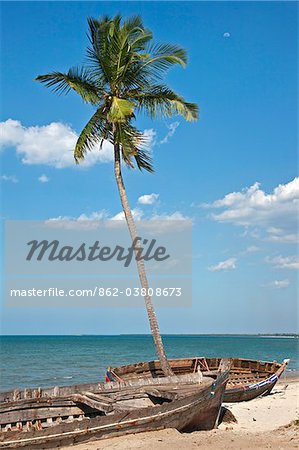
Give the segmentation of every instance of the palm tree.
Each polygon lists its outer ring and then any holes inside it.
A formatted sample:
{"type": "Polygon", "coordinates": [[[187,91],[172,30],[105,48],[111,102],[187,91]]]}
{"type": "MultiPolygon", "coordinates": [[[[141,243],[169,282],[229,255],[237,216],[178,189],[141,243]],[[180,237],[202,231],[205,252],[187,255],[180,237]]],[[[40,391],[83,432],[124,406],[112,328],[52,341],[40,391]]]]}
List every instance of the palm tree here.
{"type": "MultiPolygon", "coordinates": [[[[35,79],[58,93],[67,93],[72,89],[82,97],[83,101],[95,106],[95,112],[83,129],[77,141],[74,151],[75,163],[80,163],[88,152],[98,145],[100,149],[105,139],[114,145],[114,171],[122,206],[132,241],[138,236],[124,185],[121,168],[122,162],[129,167],[137,166],[141,170],[153,172],[150,154],[147,148],[145,136],[133,124],[136,112],[143,111],[152,118],[159,116],[169,117],[179,114],[189,121],[196,120],[198,116],[197,104],[187,102],[161,82],[168,69],[175,65],[186,66],[187,59],[185,50],[176,45],[164,44],[152,44],[152,32],[145,28],[139,15],[125,20],[118,15],[112,18],[106,17],[98,19],[88,18],[89,31],[88,36],[90,45],[87,49],[87,60],[83,68],[71,68],[67,73],[55,72],[39,76],[35,79]]],[[[171,370],[167,361],[151,297],[145,294],[145,302],[151,330],[161,367],[165,375],[171,375],[171,370]]],[[[141,285],[148,292],[148,283],[143,260],[137,260],[137,267],[141,285]]]]}

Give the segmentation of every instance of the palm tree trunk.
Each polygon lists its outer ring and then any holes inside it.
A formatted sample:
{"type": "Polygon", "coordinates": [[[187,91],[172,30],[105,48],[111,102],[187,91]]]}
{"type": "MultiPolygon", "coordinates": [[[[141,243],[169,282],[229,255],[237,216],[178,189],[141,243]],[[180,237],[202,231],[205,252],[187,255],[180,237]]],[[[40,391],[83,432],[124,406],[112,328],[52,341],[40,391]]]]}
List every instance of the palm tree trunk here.
{"type": "MultiPolygon", "coordinates": [[[[121,165],[119,144],[114,144],[114,166],[115,176],[120,196],[122,206],[132,241],[132,242],[138,237],[136,228],[132,213],[129,204],[121,172],[121,165]]],[[[161,367],[165,376],[173,375],[167,360],[156,316],[151,297],[145,294],[144,298],[150,325],[151,332],[153,337],[157,355],[160,361],[161,367]]],[[[142,287],[148,292],[149,287],[143,260],[136,260],[139,278],[142,287]]],[[[137,249],[139,245],[139,240],[137,245],[135,245],[137,249]]]]}

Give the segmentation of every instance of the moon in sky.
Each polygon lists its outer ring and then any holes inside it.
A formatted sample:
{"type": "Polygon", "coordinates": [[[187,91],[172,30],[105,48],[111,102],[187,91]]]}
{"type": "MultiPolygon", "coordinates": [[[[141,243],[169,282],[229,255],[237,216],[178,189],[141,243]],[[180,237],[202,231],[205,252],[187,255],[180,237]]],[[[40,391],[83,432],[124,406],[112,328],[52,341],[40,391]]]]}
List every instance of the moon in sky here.
{"type": "Polygon", "coordinates": [[[224,38],[229,38],[231,36],[229,32],[225,32],[223,35],[224,38]]]}

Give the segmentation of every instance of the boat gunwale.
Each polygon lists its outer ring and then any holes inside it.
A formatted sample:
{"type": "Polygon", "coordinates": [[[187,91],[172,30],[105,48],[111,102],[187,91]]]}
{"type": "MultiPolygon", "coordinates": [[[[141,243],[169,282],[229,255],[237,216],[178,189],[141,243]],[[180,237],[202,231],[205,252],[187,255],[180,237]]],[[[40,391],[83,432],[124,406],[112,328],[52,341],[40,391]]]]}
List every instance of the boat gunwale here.
{"type": "MultiPolygon", "coordinates": [[[[274,366],[272,371],[264,372],[264,376],[263,378],[250,381],[243,380],[233,386],[229,379],[225,390],[224,401],[231,402],[247,400],[252,398],[251,393],[255,396],[261,395],[266,392],[270,392],[290,361],[289,359],[284,359],[280,364],[277,360],[271,361],[255,360],[247,358],[231,358],[232,362],[231,373],[234,374],[234,362],[239,361],[241,365],[246,362],[250,367],[250,363],[260,365],[265,365],[274,366]]],[[[127,380],[129,378],[125,378],[131,373],[128,371],[122,374],[122,369],[131,368],[131,372],[134,373],[134,368],[144,368],[145,377],[150,376],[150,373],[155,371],[155,365],[158,365],[157,370],[161,370],[157,359],[152,361],[135,363],[107,369],[107,374],[112,373],[127,380]],[[154,370],[147,369],[150,365],[154,365],[154,370]]],[[[169,364],[189,361],[193,363],[193,361],[202,360],[206,361],[213,360],[221,360],[221,358],[213,357],[193,357],[169,359],[169,364]]],[[[257,367],[256,369],[249,367],[248,370],[250,370],[252,375],[256,370],[256,373],[263,373],[261,368],[257,367]]],[[[242,366],[235,369],[240,369],[240,376],[242,373],[242,366]]],[[[203,370],[203,374],[209,374],[208,371],[203,370]]],[[[142,372],[140,372],[139,377],[142,377],[142,372]]],[[[247,368],[243,368],[245,372],[247,368]]],[[[232,382],[234,380],[232,375],[232,382]]]]}

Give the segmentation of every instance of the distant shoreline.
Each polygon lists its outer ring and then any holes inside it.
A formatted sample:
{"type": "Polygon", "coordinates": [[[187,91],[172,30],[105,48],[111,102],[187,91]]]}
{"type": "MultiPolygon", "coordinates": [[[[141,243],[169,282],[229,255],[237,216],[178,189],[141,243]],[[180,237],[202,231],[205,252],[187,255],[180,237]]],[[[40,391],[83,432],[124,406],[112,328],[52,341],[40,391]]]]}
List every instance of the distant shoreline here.
{"type": "MultiPolygon", "coordinates": [[[[163,336],[194,337],[208,336],[209,337],[213,336],[224,337],[228,336],[235,337],[243,336],[250,337],[265,337],[274,338],[278,337],[293,338],[299,338],[299,333],[198,333],[200,334],[194,333],[165,333],[161,335],[163,336]]],[[[107,337],[119,337],[123,336],[142,337],[151,337],[151,333],[121,333],[119,334],[0,334],[0,337],[107,337]]]]}

